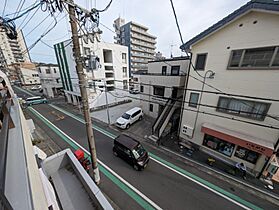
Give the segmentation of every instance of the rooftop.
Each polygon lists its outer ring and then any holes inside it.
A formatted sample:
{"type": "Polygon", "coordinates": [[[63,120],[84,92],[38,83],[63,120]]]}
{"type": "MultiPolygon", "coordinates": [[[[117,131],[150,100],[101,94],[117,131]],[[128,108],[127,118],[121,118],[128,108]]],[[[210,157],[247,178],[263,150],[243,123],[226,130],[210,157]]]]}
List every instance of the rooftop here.
{"type": "Polygon", "coordinates": [[[205,38],[216,31],[222,28],[226,25],[235,20],[242,15],[249,12],[250,11],[254,10],[259,11],[266,11],[279,12],[279,1],[277,0],[252,0],[246,4],[227,16],[218,22],[199,34],[185,43],[184,45],[180,46],[181,49],[186,51],[190,49],[190,46],[205,38]]]}

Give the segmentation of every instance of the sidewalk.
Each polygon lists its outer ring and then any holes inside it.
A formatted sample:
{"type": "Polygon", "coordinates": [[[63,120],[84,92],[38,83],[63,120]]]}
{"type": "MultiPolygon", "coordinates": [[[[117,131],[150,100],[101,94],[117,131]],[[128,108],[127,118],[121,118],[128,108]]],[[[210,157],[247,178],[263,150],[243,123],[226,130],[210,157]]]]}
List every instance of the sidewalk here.
{"type": "MultiPolygon", "coordinates": [[[[208,172],[210,171],[215,173],[213,175],[218,177],[222,179],[226,179],[228,182],[233,181],[242,186],[248,187],[252,190],[262,193],[275,199],[279,200],[279,184],[274,182],[274,189],[272,190],[267,189],[262,181],[252,176],[247,174],[247,179],[245,180],[238,174],[232,176],[229,172],[232,168],[232,166],[214,158],[215,162],[213,166],[209,166],[207,163],[207,159],[211,156],[201,150],[197,150],[193,152],[192,156],[187,155],[188,149],[184,147],[181,147],[178,143],[177,137],[170,136],[166,136],[161,142],[159,149],[163,150],[167,153],[172,156],[176,156],[194,164],[201,170],[208,172]]],[[[124,133],[134,134],[138,138],[136,139],[149,143],[147,136],[152,133],[151,132],[152,123],[150,122],[146,124],[142,120],[141,122],[135,123],[129,130],[125,130],[124,133]]],[[[79,115],[79,110],[75,107],[69,104],[63,103],[56,103],[54,104],[68,111],[79,115]]],[[[97,124],[99,124],[107,129],[110,127],[114,127],[113,125],[109,126],[106,124],[97,120],[97,124]]],[[[114,129],[117,130],[116,126],[114,129]]]]}
{"type": "Polygon", "coordinates": [[[274,190],[269,190],[266,188],[264,183],[258,179],[248,174],[246,180],[243,179],[240,174],[236,173],[238,174],[233,175],[230,173],[233,168],[234,167],[222,161],[215,158],[214,157],[215,161],[213,165],[214,166],[209,166],[207,163],[208,158],[212,156],[200,150],[195,150],[192,155],[188,154],[189,149],[180,146],[178,143],[177,137],[167,136],[161,141],[161,146],[166,148],[174,152],[183,156],[189,160],[192,160],[201,164],[207,168],[210,169],[210,168],[226,176],[226,177],[230,177],[235,180],[241,183],[246,183],[268,193],[274,194],[275,196],[279,197],[279,184],[275,182],[273,182],[274,186],[274,190]]]}

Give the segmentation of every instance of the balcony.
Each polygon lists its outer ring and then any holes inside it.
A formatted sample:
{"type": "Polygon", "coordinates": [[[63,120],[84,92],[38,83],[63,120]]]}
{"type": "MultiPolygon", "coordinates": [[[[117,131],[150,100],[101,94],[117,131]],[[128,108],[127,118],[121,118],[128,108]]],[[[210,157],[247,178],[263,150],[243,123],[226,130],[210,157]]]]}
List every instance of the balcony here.
{"type": "Polygon", "coordinates": [[[147,33],[147,30],[142,30],[137,27],[133,27],[132,25],[131,30],[132,31],[133,31],[137,33],[141,33],[140,34],[154,38],[158,38],[154,36],[147,33]]]}
{"type": "Polygon", "coordinates": [[[138,33],[131,33],[131,37],[134,38],[138,39],[143,40],[146,42],[147,42],[151,43],[155,45],[157,43],[154,38],[150,38],[146,36],[137,34],[138,33]]]}
{"type": "Polygon", "coordinates": [[[152,49],[156,49],[156,46],[155,45],[146,43],[147,42],[139,41],[131,39],[131,43],[135,45],[138,45],[143,47],[152,49]]]}

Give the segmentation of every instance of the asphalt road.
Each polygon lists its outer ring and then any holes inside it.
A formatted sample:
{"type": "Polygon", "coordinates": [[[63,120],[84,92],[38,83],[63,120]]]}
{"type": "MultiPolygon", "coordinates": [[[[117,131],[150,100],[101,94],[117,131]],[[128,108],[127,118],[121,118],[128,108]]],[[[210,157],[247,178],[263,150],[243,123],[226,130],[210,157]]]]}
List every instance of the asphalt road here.
{"type": "MultiPolygon", "coordinates": [[[[223,194],[219,195],[200,185],[186,178],[172,169],[152,160],[144,171],[139,172],[132,169],[132,167],[122,160],[116,157],[112,153],[113,142],[111,138],[98,131],[94,130],[95,135],[98,159],[107,165],[107,166],[137,189],[160,208],[165,209],[241,209],[241,207],[227,199],[223,198],[223,194]]],[[[83,148],[88,148],[84,124],[62,113],[48,105],[38,105],[32,107],[66,134],[80,144],[83,148]],[[58,116],[64,116],[63,120],[58,116]]],[[[132,194],[122,189],[118,185],[101,172],[102,181],[100,187],[121,209],[140,209],[144,207],[139,200],[133,198],[132,194]]],[[[69,144],[62,139],[39,119],[34,113],[29,115],[31,115],[37,125],[38,125],[62,148],[70,148],[69,144]]],[[[236,191],[236,195],[249,201],[258,207],[265,209],[276,209],[276,206],[246,193],[242,195],[241,191],[236,191]]],[[[174,160],[168,158],[162,154],[152,150],[152,148],[148,148],[148,150],[167,161],[187,170],[182,164],[174,160]]],[[[230,187],[220,181],[208,179],[215,184],[224,187],[228,189],[230,187]]],[[[17,91],[19,95],[23,92],[17,91]]],[[[206,176],[204,173],[202,176],[206,176]]]]}

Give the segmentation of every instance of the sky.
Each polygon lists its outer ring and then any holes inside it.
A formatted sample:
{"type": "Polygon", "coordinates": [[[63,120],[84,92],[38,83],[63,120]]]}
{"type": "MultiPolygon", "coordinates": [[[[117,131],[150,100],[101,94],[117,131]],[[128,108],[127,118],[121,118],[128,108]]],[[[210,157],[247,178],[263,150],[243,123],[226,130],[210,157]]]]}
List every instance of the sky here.
{"type": "MultiPolygon", "coordinates": [[[[124,18],[126,22],[133,21],[149,27],[149,33],[157,37],[156,51],[162,52],[165,57],[170,57],[171,53],[175,56],[179,56],[183,55],[179,47],[181,43],[171,6],[170,0],[113,0],[112,4],[106,12],[100,13],[100,23],[101,23],[113,30],[113,22],[116,18],[120,17],[124,18]]],[[[247,0],[174,0],[173,1],[184,42],[186,42],[190,39],[195,36],[248,2],[247,0]]],[[[30,55],[33,62],[57,63],[54,52],[51,46],[66,39],[70,38],[70,27],[66,11],[60,14],[56,13],[58,22],[55,28],[42,39],[46,44],[39,42],[34,48],[30,50],[30,55]]],[[[18,28],[22,29],[25,36],[25,40],[28,47],[30,46],[43,34],[47,27],[53,24],[53,20],[52,16],[46,17],[50,14],[39,9],[31,20],[30,18],[36,10],[29,13],[28,17],[24,16],[14,22],[18,28]],[[44,21],[41,25],[37,26],[43,19],[44,21]]],[[[88,9],[96,6],[97,9],[102,9],[108,4],[109,0],[76,0],[75,2],[83,7],[88,9]]],[[[3,16],[10,14],[15,12],[21,0],[7,0],[7,4],[3,16]]],[[[105,42],[114,42],[113,38],[114,34],[100,24],[100,29],[103,31],[102,38],[105,42]]],[[[25,0],[23,9],[33,4],[37,0],[25,0]]],[[[0,14],[2,16],[5,0],[0,0],[0,14]]]]}

